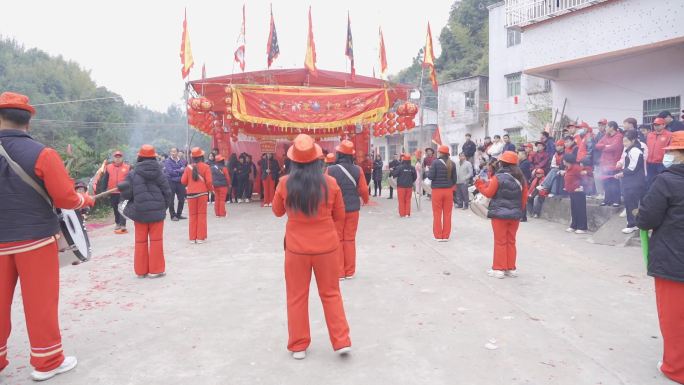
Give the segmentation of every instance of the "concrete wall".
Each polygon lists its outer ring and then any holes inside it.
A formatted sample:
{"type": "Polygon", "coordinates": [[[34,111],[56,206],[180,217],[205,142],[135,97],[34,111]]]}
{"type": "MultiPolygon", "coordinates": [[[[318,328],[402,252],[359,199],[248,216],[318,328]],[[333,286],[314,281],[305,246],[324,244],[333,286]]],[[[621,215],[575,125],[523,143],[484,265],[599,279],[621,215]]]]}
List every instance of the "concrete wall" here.
{"type": "Polygon", "coordinates": [[[527,42],[524,32],[521,37],[521,43],[507,48],[507,31],[505,27],[505,7],[503,2],[489,7],[489,97],[490,107],[488,117],[489,121],[488,130],[490,136],[497,134],[502,135],[509,129],[522,128],[521,135],[537,137],[540,130],[546,122],[531,121],[527,111],[543,108],[550,108],[552,99],[549,93],[538,93],[543,87],[543,79],[524,74],[521,77],[521,92],[516,105],[513,97],[508,97],[506,75],[522,72],[525,66],[525,59],[522,46],[527,42]]]}
{"type": "Polygon", "coordinates": [[[652,44],[684,36],[684,0],[614,0],[593,6],[539,23],[533,24],[524,29],[522,46],[526,69],[536,68],[645,45],[652,44]]]}
{"type": "Polygon", "coordinates": [[[487,124],[487,114],[484,106],[487,101],[488,89],[488,79],[483,76],[477,76],[457,80],[446,83],[440,85],[438,96],[438,123],[443,137],[449,144],[462,142],[465,133],[471,133],[474,138],[484,137],[487,124]],[[466,107],[466,93],[474,90],[474,98],[472,107],[466,107]]]}
{"type": "Polygon", "coordinates": [[[558,71],[558,77],[553,81],[554,93],[554,109],[562,109],[564,100],[567,96],[566,115],[572,119],[578,118],[586,121],[593,125],[601,118],[617,121],[620,125],[625,117],[633,117],[642,122],[643,100],[684,95],[684,45],[677,46],[613,61],[558,71]]]}

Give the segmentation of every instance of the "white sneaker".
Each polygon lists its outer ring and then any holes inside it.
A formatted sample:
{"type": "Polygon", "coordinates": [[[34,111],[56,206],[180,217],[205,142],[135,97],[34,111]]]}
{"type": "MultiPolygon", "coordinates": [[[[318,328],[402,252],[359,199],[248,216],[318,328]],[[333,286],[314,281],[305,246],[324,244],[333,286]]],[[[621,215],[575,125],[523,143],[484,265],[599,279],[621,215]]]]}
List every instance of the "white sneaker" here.
{"type": "Polygon", "coordinates": [[[354,278],[354,276],[345,276],[344,279],[346,280],[350,280],[354,278]]]}
{"type": "Polygon", "coordinates": [[[198,244],[202,244],[206,242],[206,240],[198,240],[200,239],[196,240],[197,245],[198,244]]]}
{"type": "Polygon", "coordinates": [[[441,239],[434,237],[433,238],[434,241],[441,242],[441,239]]]}
{"type": "Polygon", "coordinates": [[[499,279],[503,279],[505,276],[505,275],[504,271],[491,269],[487,271],[487,274],[491,277],[499,279]]]}
{"type": "Polygon", "coordinates": [[[628,227],[623,229],[622,228],[622,233],[626,234],[630,234],[640,229],[637,227],[628,227]]]}
{"type": "Polygon", "coordinates": [[[570,227],[565,230],[565,231],[569,233],[575,232],[576,230],[570,227]]]}
{"type": "Polygon", "coordinates": [[[662,374],[662,370],[663,362],[661,361],[660,360],[657,364],[657,368],[660,373],[662,374]]]}
{"type": "Polygon", "coordinates": [[[439,239],[438,242],[447,242],[450,240],[448,239],[439,239]]]}
{"type": "Polygon", "coordinates": [[[517,270],[507,270],[505,271],[504,272],[505,276],[513,278],[518,277],[518,275],[517,270]]]}
{"type": "Polygon", "coordinates": [[[195,240],[190,240],[189,242],[192,244],[196,244],[198,242],[195,240]]]}
{"type": "Polygon", "coordinates": [[[165,272],[161,272],[163,273],[149,274],[148,277],[152,279],[156,278],[160,278],[166,275],[166,273],[165,272]]]}
{"type": "Polygon", "coordinates": [[[579,230],[579,229],[575,231],[575,234],[585,234],[588,232],[584,230],[579,230]]]}
{"type": "Polygon", "coordinates": [[[245,201],[246,203],[250,203],[250,199],[246,199],[245,201]]]}
{"type": "Polygon", "coordinates": [[[62,364],[57,368],[47,372],[43,372],[35,370],[31,373],[31,376],[34,381],[44,381],[49,379],[55,376],[69,371],[73,369],[77,366],[77,361],[76,357],[72,356],[66,356],[62,364]]]}
{"type": "Polygon", "coordinates": [[[340,355],[344,356],[345,355],[349,355],[347,354],[351,353],[351,347],[349,346],[336,350],[335,352],[340,355]]]}
{"type": "Polygon", "coordinates": [[[555,194],[550,193],[546,196],[550,198],[555,196],[555,194]]]}
{"type": "Polygon", "coordinates": [[[292,352],[292,357],[297,360],[301,360],[306,358],[306,351],[300,351],[298,352],[292,352]]]}

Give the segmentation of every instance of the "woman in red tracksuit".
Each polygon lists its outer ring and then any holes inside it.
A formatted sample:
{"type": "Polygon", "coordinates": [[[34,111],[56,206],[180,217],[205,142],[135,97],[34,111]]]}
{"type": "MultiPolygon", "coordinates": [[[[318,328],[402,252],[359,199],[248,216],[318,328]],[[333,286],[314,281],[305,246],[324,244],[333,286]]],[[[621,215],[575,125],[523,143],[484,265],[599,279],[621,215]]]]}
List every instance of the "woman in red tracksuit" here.
{"type": "Polygon", "coordinates": [[[208,194],[213,191],[213,185],[212,176],[210,168],[204,161],[204,151],[198,147],[194,147],[191,151],[192,164],[187,166],[181,178],[181,183],[187,187],[187,197],[189,212],[189,238],[191,243],[204,243],[207,237],[207,214],[208,194]]]}
{"type": "Polygon", "coordinates": [[[309,326],[308,303],[311,274],[313,270],[322,304],[330,339],[334,350],[340,354],[350,353],[351,343],[338,278],[338,256],[340,252],[340,242],[336,228],[336,223],[344,222],[345,210],[342,193],[334,178],[323,174],[319,159],[322,155],[322,150],[310,136],[301,134],[295,139],[287,154],[291,162],[289,175],[281,178],[274,195],[272,210],[277,217],[287,214],[288,218],[285,234],[285,279],[286,283],[288,327],[289,338],[287,347],[295,359],[304,359],[311,340],[309,326]]]}
{"type": "Polygon", "coordinates": [[[214,205],[215,215],[217,217],[227,217],[226,204],[228,191],[228,187],[230,184],[230,177],[225,162],[225,158],[220,155],[216,155],[214,163],[211,167],[212,181],[216,197],[214,205]]]}
{"type": "Polygon", "coordinates": [[[475,182],[476,189],[485,196],[491,198],[488,210],[488,216],[491,220],[494,236],[494,255],[492,269],[488,271],[488,275],[495,278],[516,277],[517,273],[516,260],[517,256],[516,241],[516,234],[527,203],[528,189],[524,176],[518,165],[518,157],[513,151],[506,151],[500,156],[495,173],[486,183],[477,176],[475,182]]]}
{"type": "Polygon", "coordinates": [[[415,168],[411,164],[411,158],[410,154],[402,154],[401,161],[391,172],[391,176],[397,178],[398,202],[399,212],[400,218],[410,217],[411,213],[411,197],[413,190],[413,185],[417,178],[417,173],[415,168]]]}

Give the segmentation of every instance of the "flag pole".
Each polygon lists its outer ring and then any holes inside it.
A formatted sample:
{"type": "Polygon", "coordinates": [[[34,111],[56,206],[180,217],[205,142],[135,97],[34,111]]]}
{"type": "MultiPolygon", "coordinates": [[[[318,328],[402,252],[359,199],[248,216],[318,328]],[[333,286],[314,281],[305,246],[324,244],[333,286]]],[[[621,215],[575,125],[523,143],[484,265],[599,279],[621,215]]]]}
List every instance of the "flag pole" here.
{"type": "Polygon", "coordinates": [[[185,83],[184,97],[186,112],[186,143],[185,148],[186,156],[186,160],[189,159],[190,132],[189,117],[188,115],[187,117],[187,109],[189,94],[189,81],[185,83]]]}
{"type": "Polygon", "coordinates": [[[420,95],[419,104],[420,118],[419,116],[420,130],[421,134],[420,141],[421,144],[420,149],[422,150],[424,144],[423,140],[424,126],[424,96],[423,85],[424,71],[425,67],[421,65],[421,75],[419,85],[420,95]]]}

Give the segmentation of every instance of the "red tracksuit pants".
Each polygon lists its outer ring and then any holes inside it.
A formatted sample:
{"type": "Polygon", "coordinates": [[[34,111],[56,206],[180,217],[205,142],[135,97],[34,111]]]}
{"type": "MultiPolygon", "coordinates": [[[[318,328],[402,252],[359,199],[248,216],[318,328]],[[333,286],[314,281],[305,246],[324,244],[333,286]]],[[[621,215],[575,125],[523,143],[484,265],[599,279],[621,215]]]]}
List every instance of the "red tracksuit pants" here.
{"type": "Polygon", "coordinates": [[[264,195],[263,205],[269,204],[273,204],[272,203],[274,197],[275,189],[275,182],[271,176],[270,175],[265,178],[267,179],[262,180],[264,195]]]}
{"type": "Polygon", "coordinates": [[[337,226],[338,235],[341,245],[339,256],[339,278],[354,276],[355,272],[356,258],[356,251],[355,238],[357,231],[359,219],[359,211],[352,212],[346,212],[344,222],[342,222],[337,226]]]}
{"type": "Polygon", "coordinates": [[[313,270],[319,294],[322,304],[330,340],[334,350],[350,346],[349,328],[344,311],[343,302],[339,286],[338,273],[339,273],[337,259],[340,253],[339,249],[335,251],[323,254],[305,255],[285,251],[285,275],[287,299],[288,332],[289,336],[287,349],[294,352],[306,350],[311,342],[308,307],[310,282],[313,270]]]}
{"type": "Polygon", "coordinates": [[[214,207],[215,215],[218,217],[227,217],[226,204],[226,199],[228,191],[228,186],[222,187],[214,187],[215,193],[216,199],[215,197],[214,207]]]}
{"type": "Polygon", "coordinates": [[[188,198],[189,222],[189,238],[191,241],[198,240],[206,240],[207,236],[207,209],[208,195],[203,195],[195,198],[188,198]]]}
{"type": "Polygon", "coordinates": [[[157,274],[165,272],[165,260],[163,248],[163,235],[164,221],[148,223],[134,222],[135,228],[134,268],[136,275],[157,274]]]}
{"type": "Polygon", "coordinates": [[[31,347],[30,363],[39,371],[50,371],[60,366],[64,359],[58,317],[59,285],[59,265],[57,244],[54,242],[37,249],[20,253],[0,256],[0,371],[8,365],[7,354],[7,343],[11,329],[11,310],[13,297],[18,278],[20,284],[28,335],[31,347]]]}
{"type": "Polygon", "coordinates": [[[655,278],[656,299],[660,328],[663,338],[664,351],[662,360],[663,364],[661,370],[668,378],[676,382],[684,384],[684,282],[680,282],[659,278],[655,278]]]}
{"type": "Polygon", "coordinates": [[[400,217],[410,216],[411,212],[411,202],[412,188],[397,187],[397,194],[399,209],[399,213],[400,217]]]}
{"type": "Polygon", "coordinates": [[[449,239],[451,231],[451,219],[453,207],[453,188],[432,188],[432,198],[431,198],[433,213],[433,234],[436,239],[449,239]]]}
{"type": "Polygon", "coordinates": [[[515,270],[517,253],[516,244],[516,235],[520,222],[519,220],[503,219],[492,218],[491,221],[494,237],[494,241],[493,270],[515,270]]]}

